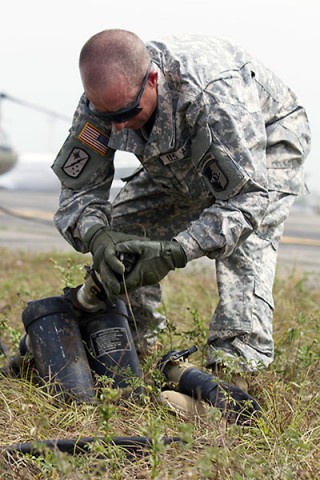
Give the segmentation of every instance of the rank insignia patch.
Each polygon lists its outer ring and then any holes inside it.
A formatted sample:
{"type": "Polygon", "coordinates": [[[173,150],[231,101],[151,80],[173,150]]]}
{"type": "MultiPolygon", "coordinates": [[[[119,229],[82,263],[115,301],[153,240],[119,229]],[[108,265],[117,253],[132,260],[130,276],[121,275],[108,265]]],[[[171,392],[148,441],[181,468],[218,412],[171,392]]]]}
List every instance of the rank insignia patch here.
{"type": "Polygon", "coordinates": [[[63,166],[62,169],[67,176],[75,178],[78,177],[84,168],[90,158],[86,151],[79,148],[73,148],[69,156],[63,166]]]}
{"type": "Polygon", "coordinates": [[[79,140],[87,145],[97,152],[102,156],[106,154],[108,147],[109,137],[103,133],[91,124],[87,122],[80,133],[78,137],[79,140]]]}
{"type": "Polygon", "coordinates": [[[209,181],[214,191],[220,192],[225,190],[228,184],[228,180],[219,166],[216,160],[213,158],[205,164],[203,169],[203,173],[209,181]]]}

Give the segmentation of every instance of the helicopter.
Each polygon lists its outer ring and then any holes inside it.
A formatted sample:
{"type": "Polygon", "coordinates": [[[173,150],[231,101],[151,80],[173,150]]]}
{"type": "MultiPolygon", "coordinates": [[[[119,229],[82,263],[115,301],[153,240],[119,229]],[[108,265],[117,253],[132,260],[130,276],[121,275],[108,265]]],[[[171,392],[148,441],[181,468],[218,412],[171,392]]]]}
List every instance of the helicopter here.
{"type": "MultiPolygon", "coordinates": [[[[0,176],[12,170],[18,164],[19,160],[17,151],[13,147],[10,143],[7,135],[1,124],[1,108],[0,111],[0,176]]],[[[61,114],[36,105],[17,98],[12,96],[5,93],[0,92],[0,107],[3,100],[11,101],[29,109],[35,110],[48,116],[57,119],[65,121],[70,123],[70,118],[61,114]]]]}
{"type": "Polygon", "coordinates": [[[0,175],[1,175],[10,171],[16,165],[18,160],[18,156],[17,152],[13,149],[7,141],[5,134],[5,133],[1,127],[0,132],[0,175]]]}
{"type": "MultiPolygon", "coordinates": [[[[1,125],[1,110],[0,112],[0,175],[6,173],[12,169],[17,163],[18,159],[18,155],[16,151],[12,147],[9,142],[8,138],[4,130],[1,125]]],[[[4,94],[0,94],[0,100],[4,99],[4,94]]]]}
{"type": "MultiPolygon", "coordinates": [[[[5,133],[1,125],[1,115],[0,118],[0,188],[11,189],[36,190],[56,191],[60,189],[60,184],[57,178],[54,174],[50,175],[50,166],[53,162],[56,154],[52,152],[44,152],[40,153],[30,152],[25,152],[18,155],[14,148],[11,146],[5,133]]],[[[110,194],[113,199],[123,185],[122,178],[127,176],[133,172],[140,164],[139,160],[131,152],[116,152],[115,171],[115,175],[110,194]]],[[[14,102],[20,105],[44,114],[48,117],[64,121],[70,125],[71,119],[61,114],[0,92],[0,107],[3,100],[14,102]]]]}

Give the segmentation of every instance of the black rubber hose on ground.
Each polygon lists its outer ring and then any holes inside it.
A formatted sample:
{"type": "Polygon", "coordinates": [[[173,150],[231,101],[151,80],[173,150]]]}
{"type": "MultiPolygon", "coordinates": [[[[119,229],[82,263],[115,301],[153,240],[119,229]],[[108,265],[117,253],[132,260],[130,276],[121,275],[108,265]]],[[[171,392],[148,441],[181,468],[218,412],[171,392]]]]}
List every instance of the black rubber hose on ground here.
{"type": "Polygon", "coordinates": [[[179,391],[192,397],[206,402],[214,407],[219,408],[229,420],[233,420],[241,424],[249,424],[254,418],[258,418],[262,416],[261,408],[255,399],[246,392],[235,386],[224,382],[217,383],[215,378],[210,374],[205,373],[196,368],[188,368],[181,376],[179,383],[179,391]]]}
{"type": "MultiPolygon", "coordinates": [[[[93,442],[98,441],[106,445],[107,444],[120,447],[124,450],[126,457],[131,460],[146,455],[152,447],[152,440],[147,437],[139,436],[131,436],[127,437],[114,437],[109,443],[102,437],[84,437],[69,439],[46,440],[40,441],[14,444],[7,446],[3,446],[2,449],[5,453],[12,454],[17,453],[39,455],[42,453],[44,448],[58,449],[56,450],[74,455],[88,453],[90,450],[90,446],[93,442]]],[[[178,437],[163,437],[162,441],[165,446],[177,442],[182,442],[182,439],[178,437]]]]}

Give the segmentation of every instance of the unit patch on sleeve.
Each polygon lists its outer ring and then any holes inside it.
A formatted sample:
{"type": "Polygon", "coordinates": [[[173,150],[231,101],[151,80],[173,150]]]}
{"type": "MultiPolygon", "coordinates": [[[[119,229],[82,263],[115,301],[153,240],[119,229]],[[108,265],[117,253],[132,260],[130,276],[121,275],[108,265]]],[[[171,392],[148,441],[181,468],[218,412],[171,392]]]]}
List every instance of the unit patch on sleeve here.
{"type": "Polygon", "coordinates": [[[209,157],[209,161],[205,164],[202,172],[209,181],[212,187],[215,192],[220,192],[226,189],[228,184],[228,180],[215,159],[209,157]]]}
{"type": "Polygon", "coordinates": [[[109,137],[94,126],[87,122],[83,128],[78,136],[79,140],[97,152],[102,156],[106,154],[108,147],[109,137]]]}
{"type": "Polygon", "coordinates": [[[75,178],[78,177],[84,168],[90,158],[86,151],[79,148],[73,148],[73,149],[62,167],[62,169],[67,176],[75,178]]]}

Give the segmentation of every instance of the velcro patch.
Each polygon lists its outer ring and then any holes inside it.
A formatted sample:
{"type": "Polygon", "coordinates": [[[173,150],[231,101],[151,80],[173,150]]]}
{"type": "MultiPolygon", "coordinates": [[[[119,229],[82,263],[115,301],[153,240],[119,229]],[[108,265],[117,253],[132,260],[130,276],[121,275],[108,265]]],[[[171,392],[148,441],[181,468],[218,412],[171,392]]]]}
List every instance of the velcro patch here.
{"type": "Polygon", "coordinates": [[[78,177],[84,168],[90,158],[89,154],[85,151],[79,148],[73,148],[73,149],[65,162],[62,167],[62,169],[67,176],[75,178],[78,177]]]}
{"type": "Polygon", "coordinates": [[[188,156],[190,156],[191,143],[192,142],[188,139],[184,144],[182,147],[177,150],[167,154],[161,155],[160,157],[164,165],[166,165],[182,160],[188,156]]]}
{"type": "Polygon", "coordinates": [[[83,128],[78,136],[78,139],[100,154],[102,157],[107,153],[108,147],[109,137],[94,126],[88,122],[87,122],[83,128]]]}
{"type": "Polygon", "coordinates": [[[202,172],[204,176],[208,179],[212,187],[215,192],[220,192],[226,190],[228,184],[228,180],[224,173],[213,156],[207,155],[206,157],[207,161],[204,165],[202,172]]]}

